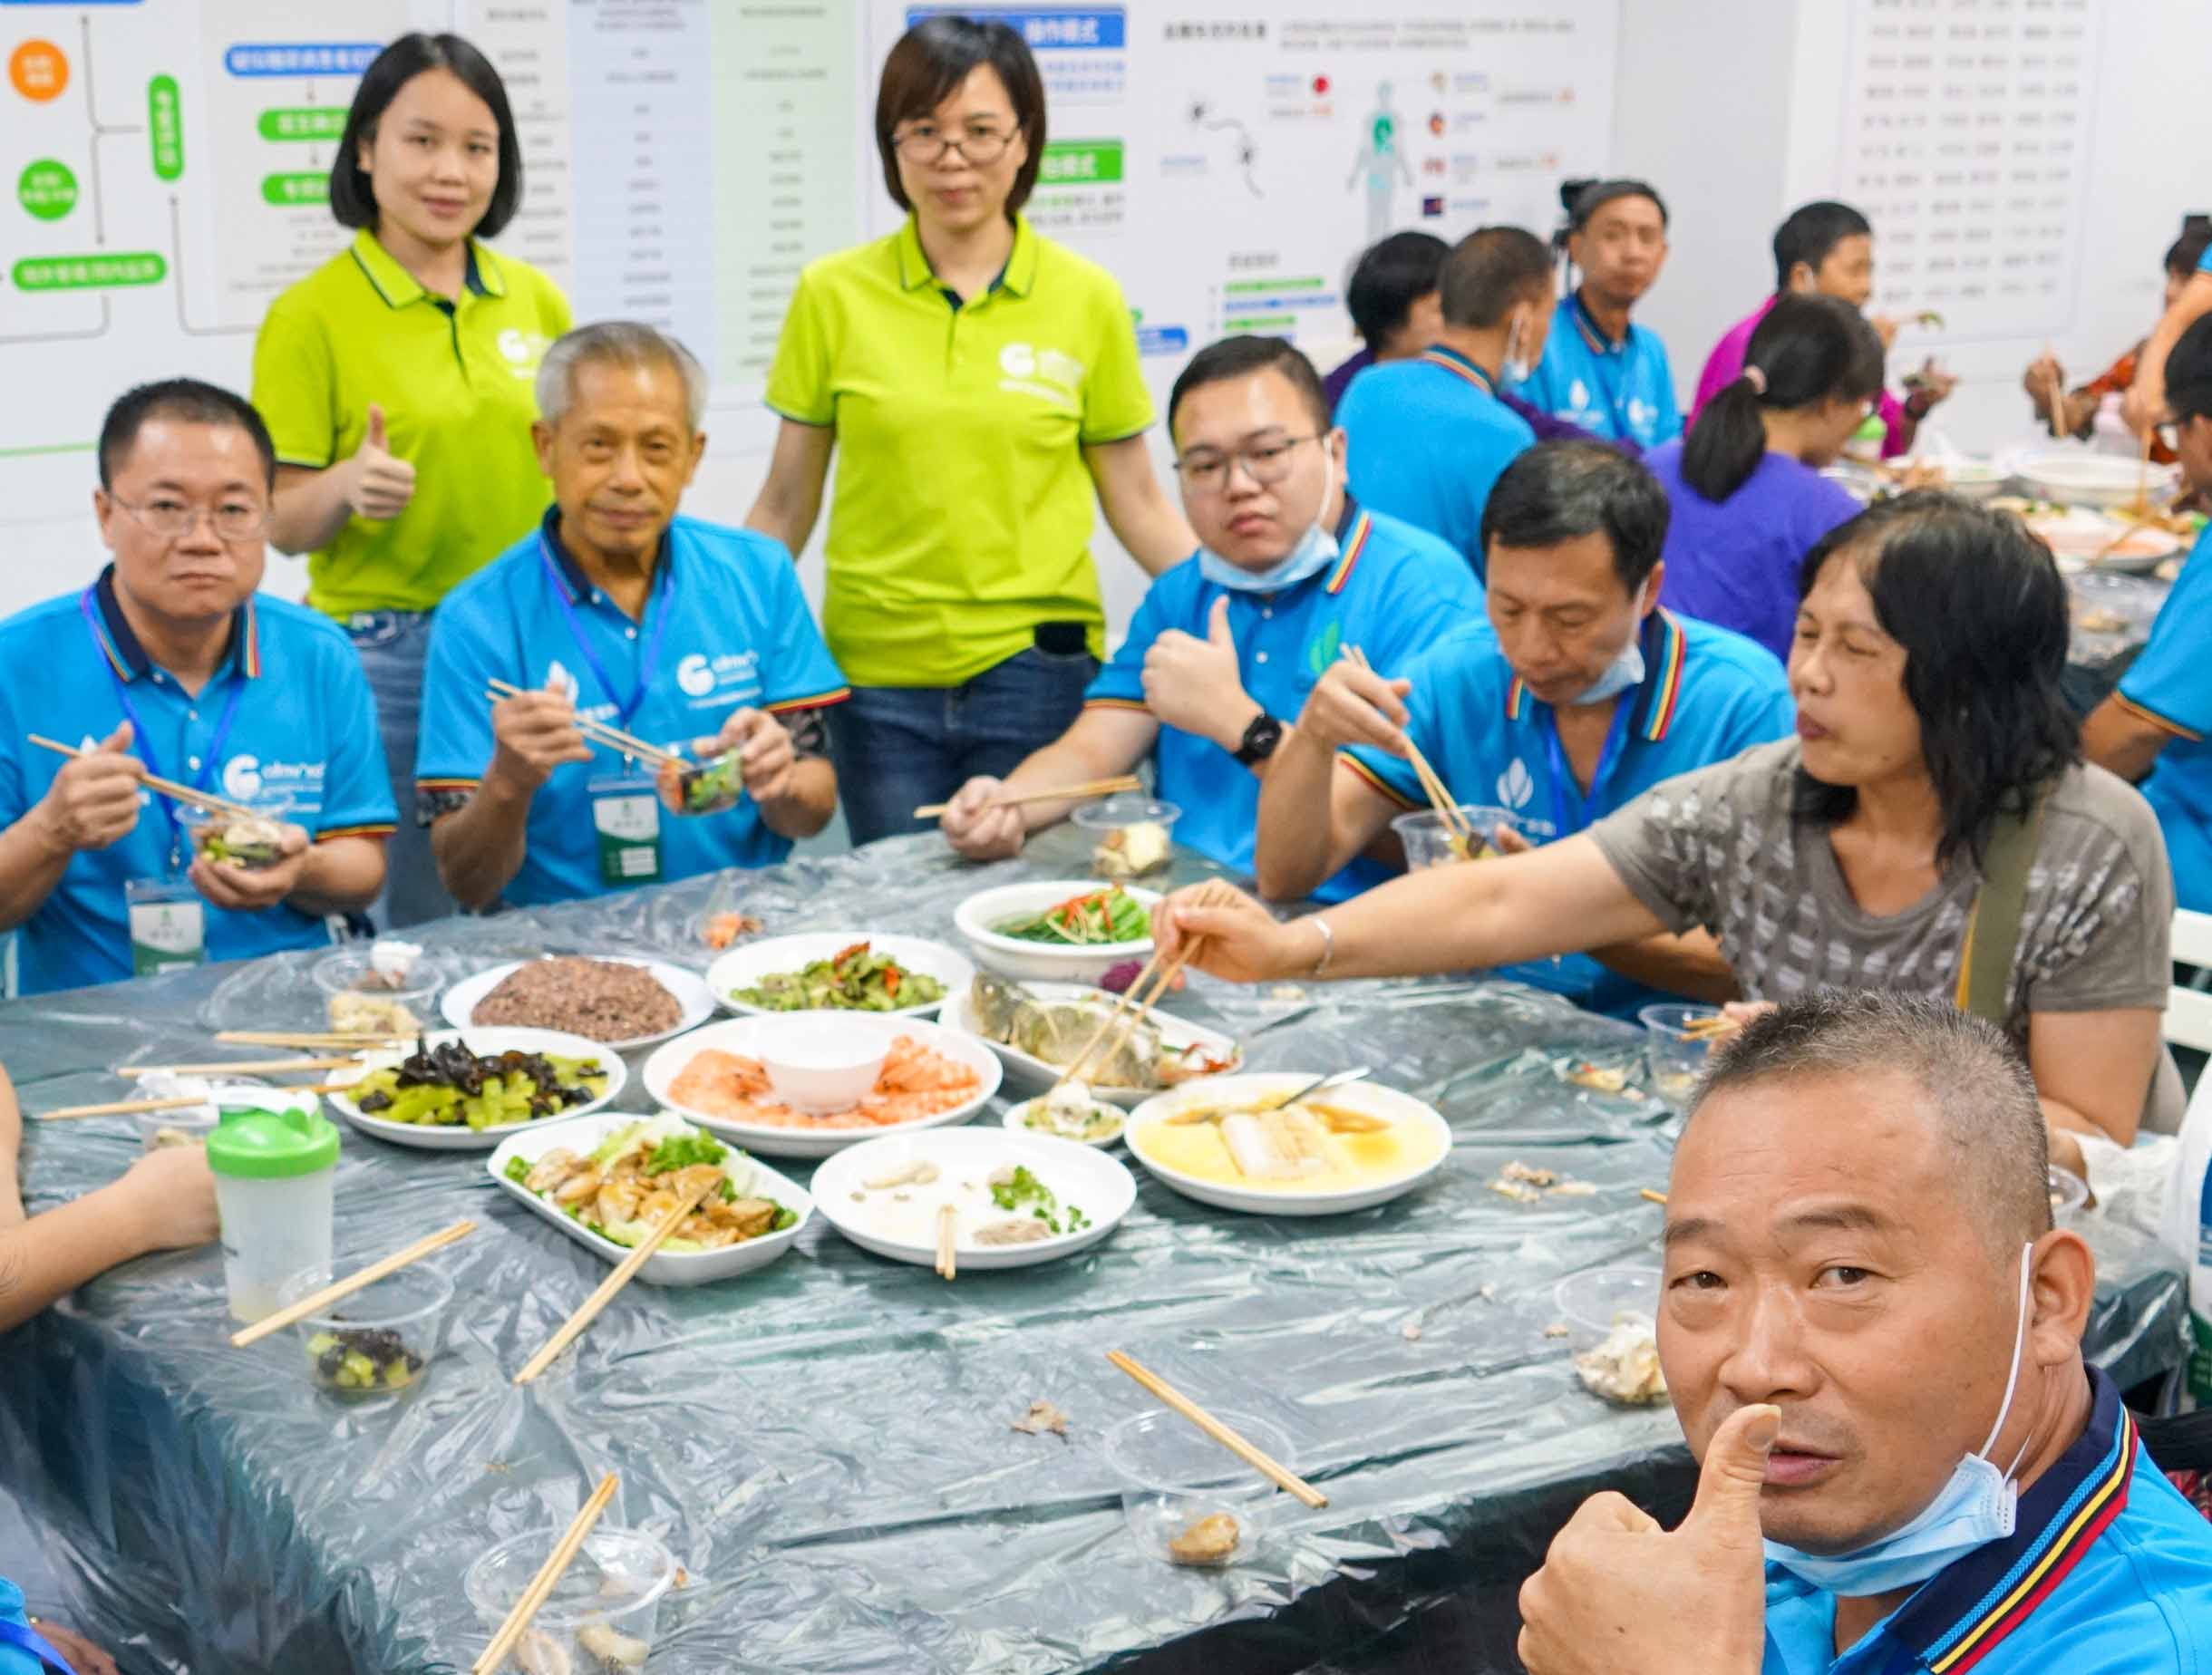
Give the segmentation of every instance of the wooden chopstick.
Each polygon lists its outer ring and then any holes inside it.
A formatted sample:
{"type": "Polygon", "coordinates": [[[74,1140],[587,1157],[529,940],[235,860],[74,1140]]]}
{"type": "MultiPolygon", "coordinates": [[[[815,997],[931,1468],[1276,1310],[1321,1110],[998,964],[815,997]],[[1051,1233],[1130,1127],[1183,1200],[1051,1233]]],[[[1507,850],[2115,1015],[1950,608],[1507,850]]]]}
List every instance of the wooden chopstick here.
{"type": "Polygon", "coordinates": [[[472,1668],[471,1675],[493,1675],[509,1656],[536,1613],[561,1577],[615,1493],[619,1479],[610,1472],[604,1477],[501,1624],[486,1649],[472,1668]]]}
{"type": "Polygon", "coordinates": [[[417,1039],[413,1033],[383,1033],[367,1034],[335,1031],[309,1032],[227,1031],[218,1032],[214,1039],[219,1043],[313,1050],[334,1050],[346,1048],[367,1050],[410,1045],[417,1039]]]}
{"type": "MultiPolygon", "coordinates": [[[[212,1102],[208,1097],[189,1095],[110,1102],[63,1108],[34,1114],[34,1120],[54,1121],[112,1115],[137,1114],[206,1105],[212,1102]]],[[[273,1085],[262,1091],[273,1094],[322,1096],[344,1090],[353,1085],[332,1083],[310,1085],[273,1085]]]]}
{"type": "Polygon", "coordinates": [[[720,1187],[722,1176],[703,1180],[637,1245],[512,1379],[519,1387],[534,1380],[587,1327],[710,1191],[720,1187]]]}
{"type": "Polygon", "coordinates": [[[1282,1466],[1122,1351],[1112,1351],[1106,1355],[1111,1363],[1261,1474],[1313,1509],[1328,1506],[1327,1496],[1282,1466]]]}
{"type": "Polygon", "coordinates": [[[956,1276],[956,1250],[955,1234],[956,1207],[949,1203],[941,1206],[938,1216],[936,1273],[945,1281],[953,1281],[956,1276]]]}
{"type": "Polygon", "coordinates": [[[1116,1001],[1108,1016],[1074,1058],[1063,1069],[1057,1081],[1062,1083],[1078,1079],[1098,1048],[1131,1003],[1140,988],[1154,976],[1161,962],[1161,953],[1156,948],[1150,958],[1116,1001]]]}
{"type": "Polygon", "coordinates": [[[322,1311],[333,1303],[471,1234],[478,1224],[465,1218],[354,1273],[233,1334],[232,1346],[241,1349],[322,1311]]]}
{"type": "MultiPolygon", "coordinates": [[[[689,764],[684,757],[600,721],[578,716],[575,723],[578,730],[628,754],[665,765],[684,766],[689,764]]],[[[502,680],[492,679],[487,683],[490,694],[500,698],[509,698],[529,695],[524,690],[502,680]]]]}
{"type": "MultiPolygon", "coordinates": [[[[1010,808],[1047,801],[1107,796],[1141,789],[1141,781],[1138,776],[1130,774],[1055,788],[1030,791],[994,799],[988,806],[994,808],[1010,808]]],[[[918,805],[912,812],[915,818],[939,818],[949,809],[949,802],[918,805]]]]}
{"type": "MultiPolygon", "coordinates": [[[[1470,842],[1473,838],[1472,828],[1432,765],[1408,734],[1405,740],[1407,757],[1448,835],[1470,842]]],[[[1344,647],[1342,654],[1362,671],[1373,673],[1372,666],[1361,647],[1354,645],[1344,647]]]]}
{"type": "Polygon", "coordinates": [[[1667,1205],[1669,1195],[1645,1186],[1639,1189],[1639,1196],[1645,1200],[1662,1205],[1667,1205]]]}
{"type": "MultiPolygon", "coordinates": [[[[148,773],[141,768],[136,776],[140,783],[177,801],[211,812],[236,818],[260,818],[257,811],[243,804],[174,781],[148,773]]],[[[32,744],[72,759],[77,759],[90,752],[34,733],[26,736],[32,744]]]]}
{"type": "MultiPolygon", "coordinates": [[[[2063,440],[2069,433],[2066,426],[2062,389],[2055,367],[2048,382],[2052,415],[2052,431],[2054,440],[2063,440]]],[[[2044,346],[2046,358],[2052,358],[2051,345],[2047,341],[2044,346]]]]}
{"type": "Polygon", "coordinates": [[[159,1074],[202,1077],[325,1070],[356,1066],[362,1061],[356,1054],[340,1056],[152,1065],[127,1065],[116,1067],[116,1075],[132,1079],[159,1074]]]}

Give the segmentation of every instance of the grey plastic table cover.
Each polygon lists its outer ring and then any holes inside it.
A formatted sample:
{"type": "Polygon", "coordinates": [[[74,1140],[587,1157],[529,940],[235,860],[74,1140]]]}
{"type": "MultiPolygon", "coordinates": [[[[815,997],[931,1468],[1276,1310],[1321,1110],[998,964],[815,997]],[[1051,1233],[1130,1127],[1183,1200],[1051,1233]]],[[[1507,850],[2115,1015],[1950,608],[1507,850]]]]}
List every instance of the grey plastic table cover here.
{"type": "MultiPolygon", "coordinates": [[[[1110,1669],[1296,1670],[1354,1648],[1451,1591],[1516,1582],[1580,1497],[1611,1485],[1654,1505],[1680,1494],[1690,1470],[1670,1409],[1612,1409],[1582,1391],[1548,1324],[1560,1277],[1597,1264],[1655,1263],[1661,1212],[1637,1191],[1666,1181],[1674,1115],[1642,1085],[1641,1032],[1522,988],[1453,981],[1246,990],[1199,979],[1172,1004],[1240,1038],[1254,1068],[1331,1070],[1359,1062],[1447,1114],[1456,1147],[1432,1183],[1388,1206],[1329,1219],[1260,1218],[1203,1208],[1142,1176],[1138,1207],[1110,1240],[1076,1260],[956,1282],[865,1254],[820,1222],[767,1270],[694,1291],[633,1285],[540,1380],[518,1390],[510,1374],[605,1274],[603,1264],[490,1186],[480,1154],[411,1151],[347,1130],[336,1191],[342,1270],[470,1215],[480,1232],[436,1256],[461,1293],[442,1353],[422,1387],[382,1409],[353,1410],[309,1390],[291,1333],[233,1351],[216,1252],[150,1258],[105,1278],[0,1342],[0,1472],[60,1539],[54,1562],[98,1622],[126,1626],[125,1667],[214,1672],[465,1670],[485,1642],[459,1584],[471,1557],[509,1533],[566,1522],[602,1471],[622,1478],[609,1520],[663,1535],[689,1574],[663,1604],[652,1670],[1026,1674],[1110,1669]],[[1101,1433],[1151,1400],[1103,1360],[1121,1347],[1201,1401],[1273,1418],[1331,1504],[1312,1513],[1278,1495],[1256,1562],[1222,1573],[1176,1569],[1142,1555],[1125,1529],[1101,1433]],[[1596,1196],[1516,1204],[1487,1188],[1515,1157],[1597,1184],[1596,1196]],[[1071,1416],[1067,1439],[1009,1428],[1040,1397],[1071,1416]],[[1566,1080],[1580,1062],[1630,1070],[1630,1090],[1606,1095],[1566,1080]]],[[[1064,828],[996,868],[958,865],[933,836],[550,910],[437,924],[421,936],[461,972],[543,951],[653,954],[704,967],[703,913],[741,903],[769,932],[868,925],[955,938],[954,906],[987,884],[1084,873],[1084,847],[1064,828]]],[[[321,1027],[306,954],[0,1005],[0,1052],[31,1111],[122,1095],[110,1065],[208,1057],[214,1028],[321,1027]]],[[[2183,1315],[2178,1275],[2149,1243],[2103,1228],[2092,1352],[2126,1383],[2178,1362],[2183,1315]]],[[[114,1177],[139,1150],[128,1118],[27,1127],[24,1185],[34,1212],[114,1177]]]]}

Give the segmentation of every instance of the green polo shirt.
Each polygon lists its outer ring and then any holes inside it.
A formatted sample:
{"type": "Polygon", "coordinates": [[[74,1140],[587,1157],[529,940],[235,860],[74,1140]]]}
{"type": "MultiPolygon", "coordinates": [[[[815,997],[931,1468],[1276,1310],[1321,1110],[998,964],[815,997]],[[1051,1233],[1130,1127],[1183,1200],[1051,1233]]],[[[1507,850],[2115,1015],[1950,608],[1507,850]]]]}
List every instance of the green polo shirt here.
{"type": "Polygon", "coordinates": [[[799,280],[768,382],[767,404],[787,420],[834,429],[839,457],[827,537],[826,635],[837,661],[855,685],[937,687],[960,683],[1028,647],[1040,621],[1085,623],[1094,655],[1102,652],[1103,610],[1088,545],[1095,522],[1094,489],[1080,450],[1139,434],[1153,421],[1128,305],[1111,276],[1018,221],[1007,267],[987,293],[956,305],[931,272],[911,217],[897,234],[810,264],[799,280]]]}
{"type": "Polygon", "coordinates": [[[364,436],[369,403],[383,407],[391,451],[415,466],[415,494],[400,517],[383,522],[350,518],[333,541],[309,557],[309,603],[337,618],[375,609],[429,611],[450,589],[533,529],[551,498],[529,432],[537,412],[533,381],[544,351],[572,324],[568,303],[550,279],[535,267],[471,241],[471,281],[453,303],[430,294],[364,228],[347,248],[276,297],[260,327],[254,356],[253,401],[271,431],[280,463],[319,470],[353,455],[364,436]]]}

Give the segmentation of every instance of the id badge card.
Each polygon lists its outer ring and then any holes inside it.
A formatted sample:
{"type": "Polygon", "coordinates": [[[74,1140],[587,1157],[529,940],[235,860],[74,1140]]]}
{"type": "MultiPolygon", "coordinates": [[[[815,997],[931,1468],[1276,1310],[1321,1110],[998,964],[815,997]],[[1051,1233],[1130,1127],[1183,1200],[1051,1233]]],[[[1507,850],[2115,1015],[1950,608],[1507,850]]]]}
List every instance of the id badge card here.
{"type": "Polygon", "coordinates": [[[601,882],[610,886],[624,886],[657,881],[662,876],[660,825],[661,808],[655,781],[651,776],[633,775],[594,779],[588,783],[601,882]]]}
{"type": "Polygon", "coordinates": [[[133,976],[144,976],[195,967],[206,962],[204,899],[182,878],[130,880],[124,885],[133,976]]]}

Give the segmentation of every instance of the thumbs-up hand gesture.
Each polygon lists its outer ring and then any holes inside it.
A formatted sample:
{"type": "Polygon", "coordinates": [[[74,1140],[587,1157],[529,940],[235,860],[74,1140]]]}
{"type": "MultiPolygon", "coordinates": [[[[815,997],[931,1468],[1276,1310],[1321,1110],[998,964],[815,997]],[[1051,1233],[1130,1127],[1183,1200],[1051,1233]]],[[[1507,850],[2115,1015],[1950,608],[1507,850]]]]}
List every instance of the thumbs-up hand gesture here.
{"type": "Polygon", "coordinates": [[[411,463],[389,452],[385,417],[381,407],[372,402],[367,409],[366,429],[362,442],[348,461],[347,503],[355,516],[364,519],[382,520],[395,518],[407,508],[415,488],[415,470],[411,463]]]}
{"type": "Polygon", "coordinates": [[[1202,639],[1177,629],[1161,633],[1147,651],[1142,670],[1142,686],[1148,707],[1158,721],[1235,750],[1254,715],[1254,705],[1242,685],[1237,651],[1228,625],[1228,599],[1217,596],[1208,616],[1207,636],[1202,639]]]}
{"type": "Polygon", "coordinates": [[[1694,1505],[1682,1525],[1670,1533],[1618,1494],[1604,1493],[1586,1501],[1551,1544],[1543,1567],[1524,1584],[1518,1596],[1523,1623],[1517,1649],[1530,1675],[1610,1675],[1631,1669],[1642,1675],[1760,1675],[1764,1653],[1764,1568],[1759,1502],[1768,1457],[1779,1429],[1780,1410],[1768,1404],[1741,1408],[1722,1423],[1706,1449],[1694,1505]]]}

